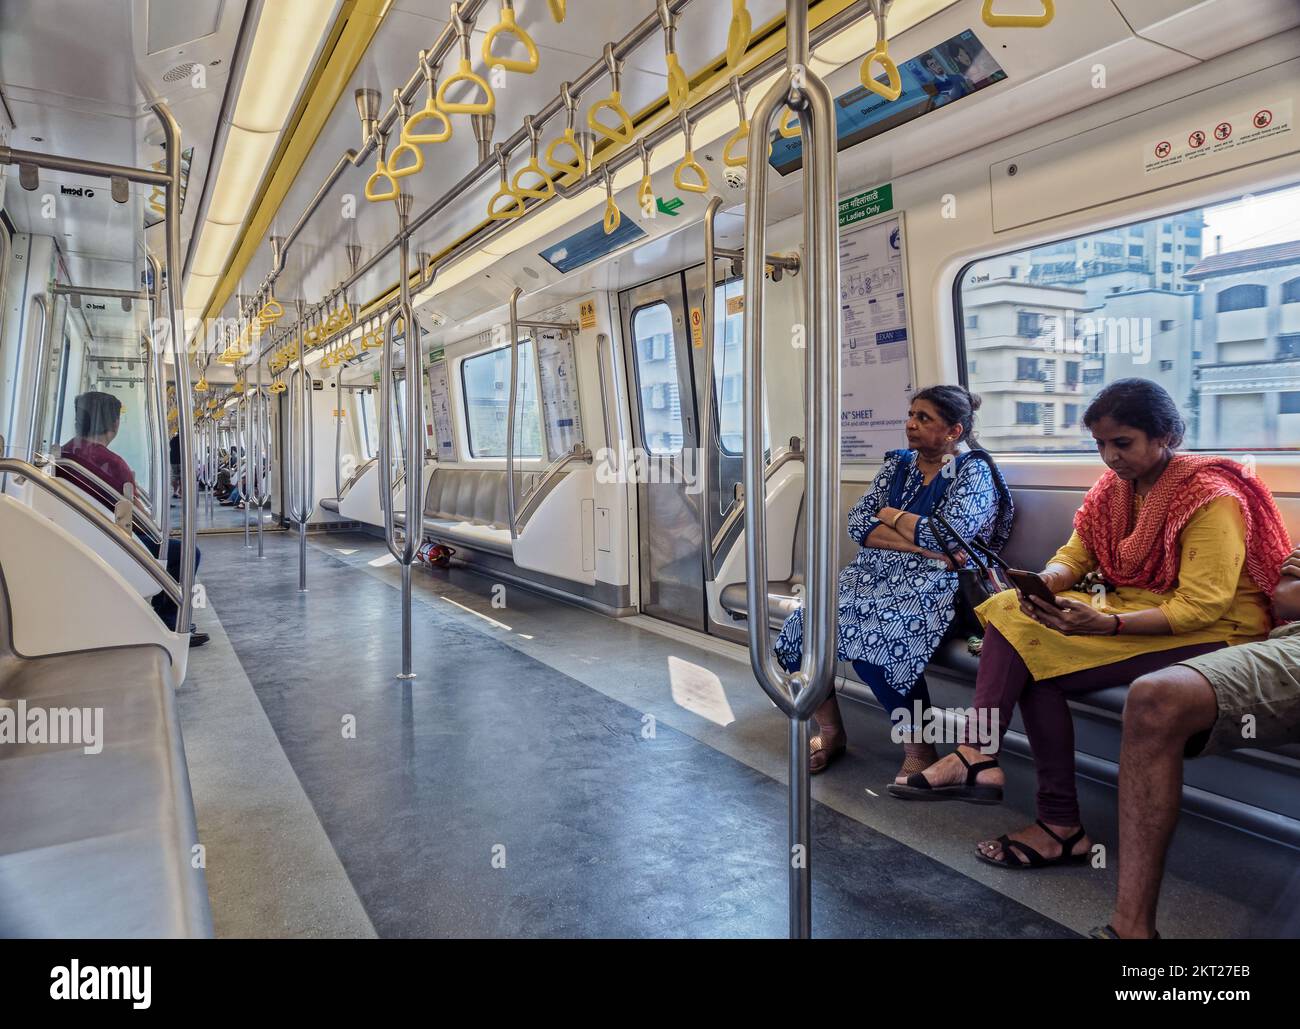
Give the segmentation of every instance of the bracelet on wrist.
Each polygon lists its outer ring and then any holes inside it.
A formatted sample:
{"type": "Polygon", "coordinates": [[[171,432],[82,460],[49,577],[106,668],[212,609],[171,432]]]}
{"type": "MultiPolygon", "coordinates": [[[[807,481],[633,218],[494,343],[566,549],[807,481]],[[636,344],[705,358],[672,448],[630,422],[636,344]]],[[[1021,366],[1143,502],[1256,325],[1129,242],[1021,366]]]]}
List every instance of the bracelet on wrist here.
{"type": "Polygon", "coordinates": [[[1112,617],[1115,619],[1115,623],[1110,635],[1115,636],[1119,635],[1122,629],[1123,624],[1123,620],[1121,616],[1117,614],[1112,614],[1112,617]]]}

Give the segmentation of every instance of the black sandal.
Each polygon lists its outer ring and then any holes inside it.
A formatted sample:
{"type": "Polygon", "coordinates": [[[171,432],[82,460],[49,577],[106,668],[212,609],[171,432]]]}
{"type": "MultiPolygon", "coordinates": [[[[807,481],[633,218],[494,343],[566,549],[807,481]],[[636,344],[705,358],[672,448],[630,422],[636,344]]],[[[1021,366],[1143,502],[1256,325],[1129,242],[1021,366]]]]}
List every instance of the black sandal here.
{"type": "Polygon", "coordinates": [[[958,800],[976,804],[1000,804],[1004,798],[1002,786],[979,785],[975,782],[978,772],[999,766],[996,760],[990,759],[973,764],[958,750],[954,752],[967,768],[965,784],[935,787],[931,785],[922,773],[915,773],[907,777],[906,785],[894,783],[887,785],[887,792],[898,799],[924,801],[958,800]]]}
{"type": "Polygon", "coordinates": [[[1054,858],[1045,858],[1032,847],[1005,834],[996,838],[1005,860],[988,857],[977,848],[976,855],[983,862],[998,867],[1016,870],[1037,869],[1059,865],[1087,863],[1091,853],[1087,850],[1073,854],[1073,847],[1087,835],[1082,827],[1067,839],[1058,835],[1041,820],[1036,820],[1036,824],[1062,847],[1062,854],[1054,858]],[[1016,848],[1023,854],[1024,858],[1012,848],[1016,848]]]}

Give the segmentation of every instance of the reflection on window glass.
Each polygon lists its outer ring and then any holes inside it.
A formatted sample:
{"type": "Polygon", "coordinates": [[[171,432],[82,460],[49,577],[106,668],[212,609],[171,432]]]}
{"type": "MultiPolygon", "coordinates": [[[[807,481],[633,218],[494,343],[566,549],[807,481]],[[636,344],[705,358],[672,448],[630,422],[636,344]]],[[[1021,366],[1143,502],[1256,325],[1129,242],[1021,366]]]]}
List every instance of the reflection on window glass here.
{"type": "MultiPolygon", "coordinates": [[[[471,457],[504,457],[506,453],[506,434],[509,396],[510,348],[503,347],[465,360],[460,366],[471,457]]],[[[532,341],[527,339],[518,345],[518,383],[516,409],[515,455],[519,458],[540,458],[542,454],[536,367],[532,341]]]]}
{"type": "Polygon", "coordinates": [[[378,431],[376,407],[376,399],[374,391],[368,389],[358,393],[361,415],[361,444],[363,460],[368,460],[377,455],[378,443],[378,431]]]}
{"type": "Polygon", "coordinates": [[[1104,384],[1132,375],[1156,381],[1171,394],[1187,421],[1185,448],[1205,450],[1300,449],[1300,408],[1292,385],[1300,378],[1300,227],[1294,213],[1300,205],[1300,185],[1036,247],[972,263],[962,274],[957,325],[963,325],[968,385],[984,399],[977,424],[982,442],[993,451],[1056,452],[1094,450],[1092,436],[1079,420],[1089,401],[1104,384]]]}
{"type": "MultiPolygon", "coordinates": [[[[738,279],[715,286],[714,335],[714,377],[719,439],[722,451],[729,456],[740,456],[743,452],[743,326],[743,281],[738,279]]],[[[764,448],[768,447],[767,414],[764,410],[764,448]]]]}
{"type": "Polygon", "coordinates": [[[636,310],[632,320],[643,435],[649,453],[662,455],[679,453],[683,448],[684,434],[674,332],[670,310],[666,303],[658,302],[636,310]]]}

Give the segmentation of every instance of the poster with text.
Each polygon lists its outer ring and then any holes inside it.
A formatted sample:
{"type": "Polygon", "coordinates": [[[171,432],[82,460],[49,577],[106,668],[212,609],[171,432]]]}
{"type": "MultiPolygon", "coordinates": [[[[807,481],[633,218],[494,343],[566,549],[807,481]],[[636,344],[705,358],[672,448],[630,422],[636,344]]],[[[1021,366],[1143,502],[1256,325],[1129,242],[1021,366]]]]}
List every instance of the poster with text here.
{"type": "Polygon", "coordinates": [[[899,217],[844,229],[840,238],[841,289],[841,460],[859,463],[880,461],[888,450],[905,446],[904,427],[913,385],[902,251],[902,227],[899,217]]]}
{"type": "Polygon", "coordinates": [[[441,461],[454,461],[456,456],[449,396],[449,389],[447,361],[443,359],[434,361],[427,371],[437,459],[441,461]]]}

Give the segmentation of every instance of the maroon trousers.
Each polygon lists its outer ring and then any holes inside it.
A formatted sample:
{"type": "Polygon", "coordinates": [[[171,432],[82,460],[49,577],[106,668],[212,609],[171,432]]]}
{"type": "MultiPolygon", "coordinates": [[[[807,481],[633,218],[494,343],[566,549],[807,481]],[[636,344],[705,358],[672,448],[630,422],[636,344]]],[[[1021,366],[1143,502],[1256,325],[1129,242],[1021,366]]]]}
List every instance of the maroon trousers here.
{"type": "MultiPolygon", "coordinates": [[[[1072,827],[1081,824],[1075,786],[1074,733],[1067,698],[1118,685],[1126,685],[1141,676],[1195,656],[1223,648],[1223,643],[1199,644],[1143,654],[1110,664],[1038,681],[1033,678],[1014,646],[992,626],[988,626],[980,656],[974,703],[975,710],[981,714],[997,710],[998,744],[1009,726],[1014,708],[1018,702],[1037,770],[1037,815],[1044,823],[1072,827]]],[[[970,743],[975,747],[987,740],[970,743]]]]}

